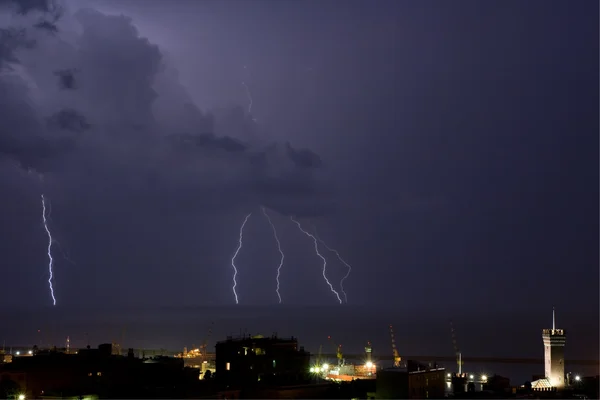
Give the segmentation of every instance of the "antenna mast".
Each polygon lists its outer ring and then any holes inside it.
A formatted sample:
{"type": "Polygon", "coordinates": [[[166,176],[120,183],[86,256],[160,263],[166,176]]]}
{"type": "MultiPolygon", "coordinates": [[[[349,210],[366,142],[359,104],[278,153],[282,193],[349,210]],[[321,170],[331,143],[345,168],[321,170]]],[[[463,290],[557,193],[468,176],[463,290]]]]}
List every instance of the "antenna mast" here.
{"type": "Polygon", "coordinates": [[[453,322],[452,320],[449,321],[450,325],[451,333],[453,345],[456,353],[458,370],[459,375],[462,375],[462,354],[458,346],[454,327],[453,322]]]}

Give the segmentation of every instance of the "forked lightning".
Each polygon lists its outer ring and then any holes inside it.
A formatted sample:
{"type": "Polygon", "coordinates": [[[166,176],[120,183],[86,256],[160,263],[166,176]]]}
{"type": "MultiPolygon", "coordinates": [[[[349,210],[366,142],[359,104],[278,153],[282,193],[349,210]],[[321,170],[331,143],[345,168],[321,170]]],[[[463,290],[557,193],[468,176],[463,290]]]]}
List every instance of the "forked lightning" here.
{"type": "Polygon", "coordinates": [[[251,113],[253,102],[252,97],[249,88],[245,82],[242,82],[242,85],[245,87],[247,95],[249,101],[248,110],[248,114],[252,114],[251,113]]]}
{"type": "Polygon", "coordinates": [[[280,293],[280,275],[284,262],[285,256],[282,250],[280,241],[275,227],[266,210],[264,206],[262,208],[263,213],[267,219],[272,229],[274,237],[278,247],[278,250],[281,256],[279,265],[277,269],[276,281],[277,285],[276,290],[280,305],[282,303],[282,299],[280,293]]]}
{"type": "Polygon", "coordinates": [[[335,253],[340,262],[342,262],[347,268],[347,272],[345,276],[341,279],[340,283],[340,287],[344,297],[346,303],[348,302],[347,298],[347,294],[345,290],[343,285],[345,280],[347,279],[350,274],[352,270],[352,268],[341,256],[337,250],[330,247],[321,239],[317,233],[315,233],[315,236],[320,243],[329,251],[335,253]]]}
{"type": "Polygon", "coordinates": [[[326,276],[327,262],[324,256],[319,252],[318,245],[318,241],[316,237],[303,229],[300,223],[293,218],[293,216],[290,216],[291,221],[295,223],[298,226],[299,230],[309,237],[313,239],[316,253],[323,261],[323,265],[322,274],[324,278],[332,293],[334,293],[338,300],[340,304],[342,304],[342,300],[338,292],[334,288],[326,276]]]}
{"type": "Polygon", "coordinates": [[[240,228],[239,235],[239,243],[237,248],[231,260],[231,264],[234,271],[233,278],[233,285],[232,289],[235,299],[236,304],[240,304],[236,290],[237,283],[236,279],[238,271],[235,264],[235,260],[243,245],[243,231],[246,224],[250,217],[251,217],[252,213],[249,213],[245,218],[240,228]]]}
{"type": "Polygon", "coordinates": [[[46,209],[46,201],[44,196],[42,193],[41,198],[43,215],[42,213],[43,220],[43,224],[46,232],[48,236],[48,242],[47,253],[49,260],[48,268],[49,276],[48,281],[51,297],[53,301],[53,305],[56,305],[56,299],[54,294],[53,281],[53,264],[52,249],[53,239],[48,225],[46,209]]]}

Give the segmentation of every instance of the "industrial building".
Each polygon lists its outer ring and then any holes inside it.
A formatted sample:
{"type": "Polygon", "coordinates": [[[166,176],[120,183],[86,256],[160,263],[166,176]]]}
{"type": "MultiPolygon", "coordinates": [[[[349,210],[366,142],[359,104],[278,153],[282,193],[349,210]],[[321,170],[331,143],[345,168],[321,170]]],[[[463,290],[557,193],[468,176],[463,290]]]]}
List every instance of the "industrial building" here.
{"type": "Polygon", "coordinates": [[[445,368],[440,368],[435,365],[430,367],[408,361],[409,368],[405,369],[395,368],[383,369],[377,372],[376,383],[376,393],[375,398],[380,399],[409,399],[432,398],[444,398],[446,393],[446,372],[445,368]],[[415,370],[413,366],[417,366],[415,370]]]}

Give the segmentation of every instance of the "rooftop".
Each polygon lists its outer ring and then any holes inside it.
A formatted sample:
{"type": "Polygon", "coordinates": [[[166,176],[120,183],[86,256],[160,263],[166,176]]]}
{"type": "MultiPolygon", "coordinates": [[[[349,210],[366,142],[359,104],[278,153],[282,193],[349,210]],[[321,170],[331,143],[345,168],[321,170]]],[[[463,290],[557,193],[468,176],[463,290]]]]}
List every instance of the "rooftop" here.
{"type": "Polygon", "coordinates": [[[565,330],[561,329],[542,329],[543,335],[556,336],[564,336],[565,334],[565,330]]]}
{"type": "Polygon", "coordinates": [[[226,340],[217,342],[217,344],[237,342],[261,341],[265,342],[266,341],[278,342],[293,343],[297,343],[298,341],[296,337],[282,338],[274,335],[267,337],[260,335],[254,335],[256,336],[248,335],[237,336],[239,337],[227,336],[226,340]]]}

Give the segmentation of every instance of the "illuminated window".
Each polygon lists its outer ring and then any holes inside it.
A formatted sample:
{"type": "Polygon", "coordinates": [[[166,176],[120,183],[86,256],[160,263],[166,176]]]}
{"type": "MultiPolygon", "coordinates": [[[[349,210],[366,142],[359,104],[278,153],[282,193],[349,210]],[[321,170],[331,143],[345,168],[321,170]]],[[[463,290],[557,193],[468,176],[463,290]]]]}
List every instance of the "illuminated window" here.
{"type": "Polygon", "coordinates": [[[273,360],[272,363],[274,369],[276,366],[276,360],[273,360]]]}
{"type": "Polygon", "coordinates": [[[90,376],[91,378],[92,374],[91,371],[90,373],[89,371],[88,376],[90,376]]]}
{"type": "Polygon", "coordinates": [[[226,364],[226,370],[229,371],[230,369],[230,364],[228,361],[226,364]]]}
{"type": "Polygon", "coordinates": [[[102,376],[102,372],[97,372],[97,376],[102,376]]]}

